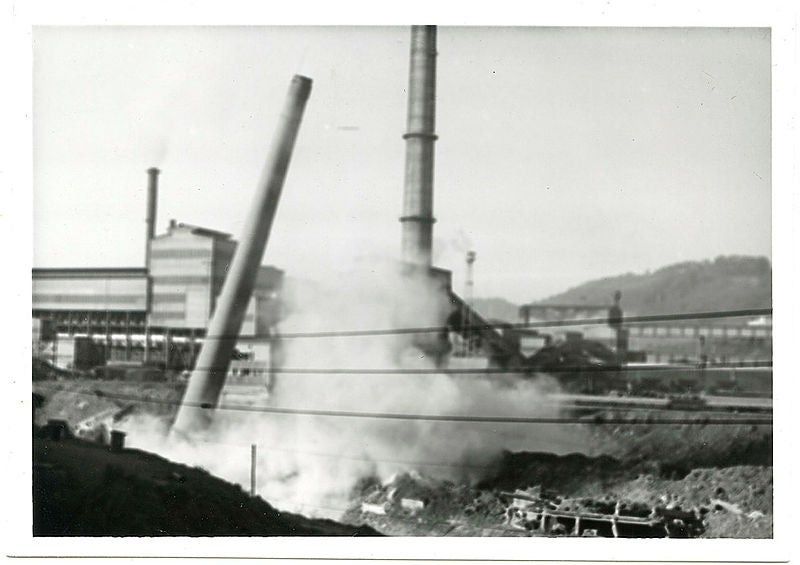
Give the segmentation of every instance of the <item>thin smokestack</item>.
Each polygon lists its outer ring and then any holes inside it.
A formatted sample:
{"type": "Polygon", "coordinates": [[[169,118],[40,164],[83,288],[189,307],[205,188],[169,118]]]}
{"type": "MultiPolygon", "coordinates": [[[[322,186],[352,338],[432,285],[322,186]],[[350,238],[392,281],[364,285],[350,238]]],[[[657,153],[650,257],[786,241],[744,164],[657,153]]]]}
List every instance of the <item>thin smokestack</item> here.
{"type": "Polygon", "coordinates": [[[151,242],[155,236],[155,229],[157,208],[158,190],[158,177],[160,170],[154,167],[147,170],[148,176],[147,214],[146,217],[146,266],[149,270],[150,264],[150,246],[151,242]]]}
{"type": "Polygon", "coordinates": [[[407,130],[403,137],[406,142],[406,160],[402,224],[402,254],[404,262],[430,267],[432,260],[433,203],[434,142],[437,138],[435,131],[436,65],[436,26],[412,26],[411,39],[408,101],[407,130]]]}
{"type": "Polygon", "coordinates": [[[150,362],[151,353],[150,340],[150,317],[152,310],[153,281],[150,270],[151,268],[151,245],[155,235],[155,231],[158,191],[158,176],[160,172],[159,168],[152,167],[147,170],[148,176],[147,210],[146,215],[145,267],[147,272],[146,309],[145,338],[143,361],[146,364],[150,362]]]}

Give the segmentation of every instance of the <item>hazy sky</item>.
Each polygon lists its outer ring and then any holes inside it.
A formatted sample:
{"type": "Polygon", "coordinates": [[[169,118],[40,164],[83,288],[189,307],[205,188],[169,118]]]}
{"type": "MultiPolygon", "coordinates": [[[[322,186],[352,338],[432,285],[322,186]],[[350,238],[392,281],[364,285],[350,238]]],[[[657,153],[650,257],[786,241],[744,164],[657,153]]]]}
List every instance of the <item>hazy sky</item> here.
{"type": "MultiPolygon", "coordinates": [[[[475,249],[475,296],[502,296],[518,302],[541,298],[592,278],[656,268],[677,261],[729,254],[771,255],[770,36],[769,29],[657,28],[491,28],[439,27],[434,252],[436,266],[453,269],[455,289],[463,289],[465,251],[475,249]]],[[[408,27],[37,27],[34,32],[34,267],[139,266],[144,260],[146,168],[162,168],[157,230],[163,232],[170,218],[232,233],[237,237],[259,175],[291,75],[299,72],[315,81],[264,260],[296,277],[324,278],[358,254],[399,257],[409,33],[408,27]]]]}

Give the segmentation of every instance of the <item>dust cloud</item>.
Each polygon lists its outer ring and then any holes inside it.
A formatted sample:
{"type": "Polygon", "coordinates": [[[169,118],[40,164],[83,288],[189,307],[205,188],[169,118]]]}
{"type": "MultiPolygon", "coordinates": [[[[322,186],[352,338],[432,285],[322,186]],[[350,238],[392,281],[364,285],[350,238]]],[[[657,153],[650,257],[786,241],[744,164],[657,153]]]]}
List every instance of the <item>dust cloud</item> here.
{"type": "MultiPolygon", "coordinates": [[[[280,330],[289,337],[283,340],[284,368],[338,370],[342,373],[279,373],[269,394],[264,387],[253,387],[248,396],[239,391],[235,405],[307,411],[337,411],[395,415],[513,417],[556,417],[560,409],[543,393],[543,380],[482,373],[454,374],[436,370],[433,360],[413,344],[427,333],[320,337],[301,337],[298,333],[398,328],[442,327],[451,307],[446,296],[431,279],[401,275],[395,264],[372,260],[331,275],[335,285],[298,285],[287,290],[287,315],[280,330]],[[416,372],[359,373],[376,369],[393,371],[411,369],[416,372]]],[[[584,436],[567,424],[520,424],[284,414],[228,409],[225,397],[211,427],[193,437],[190,442],[167,439],[167,423],[138,414],[121,425],[128,433],[129,445],[156,452],[172,459],[198,466],[248,489],[250,485],[250,445],[257,445],[256,487],[259,495],[278,508],[313,516],[338,517],[348,506],[351,490],[360,478],[375,477],[385,481],[398,472],[415,471],[434,478],[471,482],[489,474],[502,451],[586,452],[584,436]]],[[[476,370],[486,366],[485,358],[470,360],[476,370]]],[[[460,358],[458,367],[465,367],[468,361],[460,358]]]]}

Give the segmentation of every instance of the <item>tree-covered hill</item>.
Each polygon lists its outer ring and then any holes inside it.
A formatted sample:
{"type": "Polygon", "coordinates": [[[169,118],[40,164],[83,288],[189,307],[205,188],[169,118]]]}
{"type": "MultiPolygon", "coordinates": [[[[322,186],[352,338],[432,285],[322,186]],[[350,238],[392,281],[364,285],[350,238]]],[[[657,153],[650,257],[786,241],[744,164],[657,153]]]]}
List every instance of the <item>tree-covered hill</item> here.
{"type": "Polygon", "coordinates": [[[720,256],[713,260],[683,262],[664,267],[655,271],[642,274],[627,274],[590,281],[538,302],[542,303],[611,304],[615,290],[622,291],[622,305],[626,312],[641,315],[763,308],[770,308],[772,304],[772,276],[771,265],[767,257],[733,256],[720,256]]]}
{"type": "MultiPolygon", "coordinates": [[[[765,308],[772,307],[772,274],[770,261],[765,257],[741,256],[720,256],[713,260],[689,261],[666,266],[655,271],[638,274],[630,273],[585,282],[562,293],[534,302],[544,304],[570,304],[611,305],[615,290],[622,291],[622,307],[627,315],[635,314],[642,315],[765,308]]],[[[519,306],[501,298],[475,298],[472,303],[484,317],[512,322],[519,321],[519,306]]]]}
{"type": "Polygon", "coordinates": [[[514,323],[519,321],[519,305],[513,303],[502,298],[475,298],[472,302],[473,306],[484,318],[492,320],[499,320],[514,323]]]}

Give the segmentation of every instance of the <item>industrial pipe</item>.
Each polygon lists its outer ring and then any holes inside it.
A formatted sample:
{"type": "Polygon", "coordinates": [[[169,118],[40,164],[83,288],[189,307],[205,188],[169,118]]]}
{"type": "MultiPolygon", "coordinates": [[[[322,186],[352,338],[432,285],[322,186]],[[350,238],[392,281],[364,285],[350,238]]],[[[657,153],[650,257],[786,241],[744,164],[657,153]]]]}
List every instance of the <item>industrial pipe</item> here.
{"type": "Polygon", "coordinates": [[[436,65],[436,26],[412,26],[411,37],[407,124],[407,130],[403,137],[406,142],[406,159],[402,224],[402,257],[405,262],[430,268],[432,260],[433,203],[434,142],[437,138],[435,131],[436,65]]]}
{"type": "Polygon", "coordinates": [[[311,90],[312,80],[295,74],[291,82],[286,100],[250,212],[243,227],[242,235],[220,294],[203,343],[171,431],[186,435],[210,424],[212,413],[219,401],[232,355],[252,293],[269,235],[305,106],[311,90]]]}

